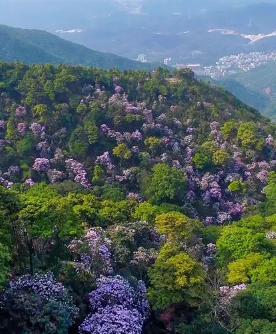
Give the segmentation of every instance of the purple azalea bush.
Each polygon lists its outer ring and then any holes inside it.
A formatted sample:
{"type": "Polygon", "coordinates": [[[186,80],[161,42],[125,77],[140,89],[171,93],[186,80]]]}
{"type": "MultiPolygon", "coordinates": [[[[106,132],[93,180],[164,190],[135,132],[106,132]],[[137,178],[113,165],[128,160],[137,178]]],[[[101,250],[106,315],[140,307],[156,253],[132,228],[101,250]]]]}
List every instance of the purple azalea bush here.
{"type": "Polygon", "coordinates": [[[143,324],[149,314],[149,304],[146,298],[146,289],[143,282],[139,281],[136,288],[132,287],[127,280],[120,276],[116,276],[112,277],[103,277],[97,280],[97,289],[91,292],[89,296],[90,306],[92,312],[84,321],[79,328],[80,332],[86,334],[90,333],[96,334],[100,334],[104,333],[109,334],[128,334],[126,333],[138,334],[142,333],[143,324]]]}
{"type": "Polygon", "coordinates": [[[55,333],[67,334],[69,328],[74,322],[78,314],[78,309],[73,303],[67,291],[63,285],[55,280],[52,274],[42,274],[44,275],[35,274],[34,276],[26,275],[12,281],[4,292],[2,306],[2,311],[5,312],[7,321],[0,326],[4,332],[9,329],[14,328],[17,333],[22,333],[31,334],[35,333],[40,334],[57,334],[55,333]]]}

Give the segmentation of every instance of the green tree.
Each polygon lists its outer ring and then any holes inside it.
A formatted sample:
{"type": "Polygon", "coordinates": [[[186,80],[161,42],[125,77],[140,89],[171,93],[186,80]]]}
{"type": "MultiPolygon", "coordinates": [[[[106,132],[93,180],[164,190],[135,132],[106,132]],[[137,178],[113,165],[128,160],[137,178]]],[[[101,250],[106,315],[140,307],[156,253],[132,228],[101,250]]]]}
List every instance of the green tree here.
{"type": "Polygon", "coordinates": [[[241,142],[242,146],[247,147],[252,147],[250,146],[256,145],[255,144],[257,140],[257,129],[255,124],[253,123],[255,122],[246,122],[244,123],[243,123],[239,126],[237,135],[237,139],[241,142]]]}
{"type": "Polygon", "coordinates": [[[241,193],[246,191],[246,185],[243,183],[239,181],[235,180],[236,181],[233,181],[229,184],[228,189],[231,192],[239,192],[241,193]]]}
{"type": "Polygon", "coordinates": [[[103,169],[98,165],[95,165],[94,169],[93,174],[92,182],[95,184],[99,184],[103,183],[105,174],[103,169]]]}
{"type": "Polygon", "coordinates": [[[221,150],[214,152],[213,157],[212,159],[214,164],[218,166],[223,166],[227,165],[230,161],[231,159],[229,153],[225,151],[221,150]]]}
{"type": "Polygon", "coordinates": [[[82,115],[86,114],[88,109],[86,105],[84,104],[79,104],[77,108],[77,113],[78,113],[82,115]]]}
{"type": "Polygon", "coordinates": [[[113,154],[121,159],[129,160],[131,157],[131,152],[127,145],[122,143],[118,145],[113,149],[113,154]]]}
{"type": "Polygon", "coordinates": [[[134,218],[135,219],[141,221],[147,221],[151,223],[154,223],[156,216],[162,212],[162,210],[159,206],[155,205],[152,204],[146,201],[139,204],[135,211],[133,216],[134,218]]]}
{"type": "Polygon", "coordinates": [[[234,137],[237,135],[237,125],[235,121],[227,121],[229,122],[225,122],[223,126],[222,126],[220,130],[224,136],[228,138],[231,137],[233,138],[234,137]]]}
{"type": "Polygon", "coordinates": [[[161,250],[154,265],[149,269],[150,287],[148,291],[148,295],[154,309],[161,309],[172,304],[180,303],[184,301],[187,302],[197,298],[200,293],[201,287],[204,281],[205,274],[200,264],[194,260],[191,256],[184,252],[179,252],[175,247],[170,244],[166,244],[161,250]]]}
{"type": "Polygon", "coordinates": [[[0,287],[1,289],[6,281],[9,271],[9,269],[11,257],[8,247],[3,245],[4,244],[0,243],[0,287]]]}
{"type": "Polygon", "coordinates": [[[200,231],[203,226],[199,221],[193,220],[178,212],[171,212],[167,213],[164,213],[156,217],[156,223],[157,231],[161,234],[166,236],[167,240],[171,242],[175,242],[178,244],[181,242],[194,241],[197,236],[198,236],[200,231]]]}
{"type": "Polygon", "coordinates": [[[271,322],[267,320],[261,319],[257,319],[252,321],[251,319],[247,319],[247,320],[242,321],[242,323],[239,327],[234,333],[237,334],[275,334],[276,322],[271,322]]]}
{"type": "Polygon", "coordinates": [[[212,163],[210,156],[200,152],[196,153],[192,160],[196,167],[196,168],[200,169],[204,169],[209,167],[213,164],[212,163]]]}
{"type": "Polygon", "coordinates": [[[151,177],[146,179],[147,188],[145,191],[150,200],[156,203],[160,203],[164,201],[169,201],[176,200],[180,198],[184,195],[185,187],[185,179],[182,172],[173,167],[172,168],[165,164],[157,164],[152,168],[153,173],[151,177]]]}
{"type": "Polygon", "coordinates": [[[252,271],[256,270],[267,258],[267,255],[265,255],[257,253],[251,253],[246,257],[229,264],[228,269],[229,270],[228,279],[229,283],[234,284],[251,282],[252,276],[253,275],[252,271]]]}
{"type": "Polygon", "coordinates": [[[72,133],[69,142],[69,148],[72,155],[78,157],[85,157],[89,147],[86,131],[80,126],[79,125],[72,133]]]}
{"type": "Polygon", "coordinates": [[[66,197],[62,197],[51,187],[41,183],[28,190],[27,192],[21,195],[22,208],[19,212],[15,228],[18,232],[17,241],[19,245],[24,239],[26,248],[29,254],[29,259],[30,271],[34,273],[34,261],[38,253],[37,249],[35,245],[40,241],[43,246],[47,249],[53,250],[42,254],[41,262],[45,260],[50,261],[51,265],[58,266],[58,259],[65,255],[66,244],[73,238],[82,234],[83,230],[81,223],[73,210],[71,205],[66,197]]]}
{"type": "Polygon", "coordinates": [[[220,260],[227,261],[227,262],[239,259],[244,258],[251,253],[265,253],[270,251],[272,246],[270,242],[266,238],[264,233],[257,233],[253,230],[245,227],[238,227],[232,225],[224,228],[220,237],[217,241],[217,247],[220,260]]]}
{"type": "Polygon", "coordinates": [[[159,138],[155,137],[148,137],[150,138],[146,138],[144,142],[147,147],[149,147],[149,149],[153,151],[154,150],[156,150],[161,144],[161,140],[159,138]]]}

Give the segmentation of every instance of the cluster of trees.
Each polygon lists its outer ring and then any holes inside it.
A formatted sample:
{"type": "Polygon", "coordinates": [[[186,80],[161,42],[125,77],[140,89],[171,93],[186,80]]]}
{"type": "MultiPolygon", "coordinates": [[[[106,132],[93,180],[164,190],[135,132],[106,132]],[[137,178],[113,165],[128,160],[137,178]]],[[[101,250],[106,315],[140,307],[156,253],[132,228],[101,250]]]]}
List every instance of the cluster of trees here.
{"type": "Polygon", "coordinates": [[[192,72],[184,70],[172,74],[161,69],[154,73],[106,71],[86,68],[44,65],[31,66],[0,63],[0,286],[0,330],[8,334],[57,334],[80,333],[85,334],[198,333],[211,334],[276,333],[274,294],[276,279],[276,211],[276,156],[275,125],[221,90],[195,80],[192,72]]]}

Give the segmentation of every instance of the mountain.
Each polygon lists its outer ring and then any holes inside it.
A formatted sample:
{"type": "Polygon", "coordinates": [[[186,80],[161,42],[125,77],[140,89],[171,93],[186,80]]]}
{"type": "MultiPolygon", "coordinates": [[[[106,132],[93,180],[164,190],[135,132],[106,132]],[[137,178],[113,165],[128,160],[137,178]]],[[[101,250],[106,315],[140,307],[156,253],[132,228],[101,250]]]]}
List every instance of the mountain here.
{"type": "MultiPolygon", "coordinates": [[[[0,79],[0,117],[3,122],[1,136],[3,147],[0,164],[0,168],[5,175],[10,164],[25,167],[14,179],[22,183],[27,174],[37,182],[44,180],[51,181],[51,175],[47,176],[32,168],[34,161],[41,158],[52,159],[54,153],[58,148],[65,152],[65,160],[71,158],[80,160],[88,170],[87,184],[92,182],[95,161],[107,151],[114,164],[114,178],[119,180],[121,174],[125,190],[129,192],[147,193],[139,178],[132,184],[124,184],[123,177],[125,169],[140,168],[144,163],[149,167],[145,154],[150,154],[152,161],[161,163],[170,150],[168,158],[179,162],[179,166],[187,166],[187,155],[190,147],[192,156],[196,155],[199,161],[194,160],[200,174],[203,169],[212,173],[223,169],[224,163],[220,165],[213,161],[213,154],[225,143],[229,156],[225,162],[230,169],[233,163],[234,145],[244,154],[247,147],[257,160],[264,159],[267,153],[261,150],[263,144],[260,140],[260,151],[250,146],[242,147],[242,135],[235,133],[234,138],[231,133],[221,137],[218,145],[210,132],[210,123],[217,122],[222,128],[226,122],[235,122],[236,129],[249,121],[259,125],[262,133],[275,133],[274,124],[264,118],[256,111],[243,104],[232,95],[221,89],[195,79],[193,72],[186,70],[180,71],[174,76],[167,70],[160,69],[156,73],[140,72],[127,72],[123,73],[99,69],[75,67],[43,65],[1,64],[0,79]]],[[[65,170],[64,162],[60,167],[65,179],[70,175],[65,170]]],[[[261,138],[256,127],[256,138],[251,140],[257,144],[261,138]]],[[[199,208],[200,216],[204,219],[205,211],[199,208]]],[[[180,202],[184,205],[186,200],[181,197],[180,202]]],[[[0,182],[13,181],[4,178],[0,182]]],[[[226,209],[221,202],[221,210],[226,209]]],[[[108,183],[109,174],[111,169],[106,175],[108,183]]],[[[57,167],[53,161],[53,169],[57,167]]]]}
{"type": "Polygon", "coordinates": [[[32,0],[1,0],[0,22],[5,24],[19,27],[43,29],[71,41],[102,52],[109,52],[135,60],[139,54],[145,54],[148,60],[162,62],[166,58],[171,58],[171,65],[195,62],[199,62],[206,65],[214,64],[220,57],[243,52],[265,51],[270,52],[275,50],[274,38],[266,38],[250,45],[250,39],[240,36],[247,35],[270,34],[276,31],[275,19],[276,9],[275,1],[265,1],[270,3],[260,3],[260,1],[225,1],[209,0],[208,2],[201,0],[191,1],[173,0],[118,1],[112,0],[99,1],[78,0],[62,1],[64,0],[37,1],[35,7],[32,0]],[[227,29],[232,31],[236,34],[222,34],[218,31],[208,32],[217,29],[227,29]]]}
{"type": "Polygon", "coordinates": [[[274,120],[276,119],[276,62],[269,62],[268,64],[261,66],[250,71],[245,73],[240,73],[233,75],[228,76],[227,78],[216,81],[214,82],[224,87],[242,101],[247,104],[261,111],[261,113],[270,118],[274,120]]]}
{"type": "Polygon", "coordinates": [[[31,30],[8,27],[2,25],[0,28],[0,60],[5,61],[20,61],[29,64],[43,63],[60,64],[60,63],[67,64],[98,67],[106,69],[111,68],[118,68],[122,70],[129,69],[135,69],[152,70],[159,66],[155,64],[143,63],[134,61],[114,55],[91,50],[85,47],[62,39],[50,33],[39,30],[31,30]]]}
{"type": "Polygon", "coordinates": [[[61,27],[53,31],[59,35],[59,29],[64,29],[62,37],[69,40],[80,43],[94,49],[111,52],[132,58],[143,52],[150,61],[161,61],[165,58],[171,58],[171,64],[198,62],[204,65],[212,65],[221,57],[233,54],[256,52],[270,52],[275,51],[275,38],[265,38],[251,44],[250,36],[262,34],[268,35],[276,31],[276,27],[274,18],[276,14],[276,4],[261,3],[253,4],[242,3],[241,5],[218,2],[208,3],[208,7],[203,2],[197,1],[192,4],[181,1],[158,1],[154,0],[141,2],[137,8],[138,12],[134,14],[126,4],[122,10],[114,8],[107,12],[95,13],[89,23],[71,25],[69,30],[61,27]],[[71,32],[73,28],[80,28],[78,33],[71,32]],[[222,30],[228,30],[232,33],[223,33],[222,30]]]}
{"type": "Polygon", "coordinates": [[[153,72],[106,70],[98,68],[46,64],[32,65],[0,62],[0,328],[0,333],[61,334],[112,334],[116,333],[139,334],[171,334],[174,327],[177,334],[191,333],[210,334],[275,333],[276,231],[276,125],[253,108],[247,106],[225,90],[207,82],[198,81],[191,70],[169,71],[161,68],[153,72]]]}

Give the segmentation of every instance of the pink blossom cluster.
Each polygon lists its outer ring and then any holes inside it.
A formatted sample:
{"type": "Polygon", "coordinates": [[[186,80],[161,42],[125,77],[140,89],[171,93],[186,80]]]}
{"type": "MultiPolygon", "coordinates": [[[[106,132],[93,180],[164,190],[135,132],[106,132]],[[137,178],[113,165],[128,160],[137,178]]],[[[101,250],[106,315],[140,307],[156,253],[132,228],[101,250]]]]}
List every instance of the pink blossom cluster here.
{"type": "Polygon", "coordinates": [[[36,137],[37,136],[41,136],[39,137],[43,136],[44,132],[45,134],[45,127],[42,125],[38,123],[32,123],[30,127],[30,129],[36,137]]]}
{"type": "Polygon", "coordinates": [[[106,167],[107,173],[111,174],[113,171],[114,170],[114,166],[111,161],[110,156],[108,151],[106,152],[105,152],[100,156],[97,157],[95,163],[106,167]]]}
{"type": "Polygon", "coordinates": [[[26,132],[27,126],[25,123],[18,123],[17,127],[17,131],[23,136],[24,136],[26,132]]]}
{"type": "Polygon", "coordinates": [[[75,182],[80,184],[84,187],[87,188],[91,188],[91,185],[88,180],[88,176],[86,171],[83,165],[79,162],[73,159],[67,159],[66,161],[65,159],[66,168],[69,172],[73,174],[74,180],[75,182]]]}
{"type": "Polygon", "coordinates": [[[229,304],[232,298],[236,296],[240,291],[246,290],[247,286],[246,284],[239,284],[241,285],[229,286],[224,286],[220,287],[220,297],[222,304],[229,304]]]}
{"type": "Polygon", "coordinates": [[[50,163],[49,159],[45,158],[36,158],[34,163],[33,165],[33,169],[38,172],[42,172],[47,173],[49,171],[50,167],[50,163]]]}
{"type": "Polygon", "coordinates": [[[18,117],[20,117],[25,116],[27,112],[25,107],[23,106],[18,106],[15,111],[15,115],[18,117]]]}

